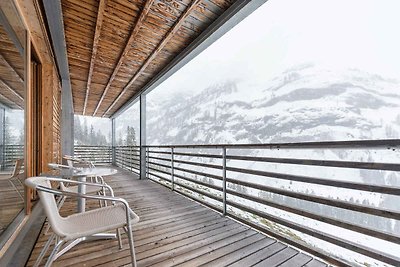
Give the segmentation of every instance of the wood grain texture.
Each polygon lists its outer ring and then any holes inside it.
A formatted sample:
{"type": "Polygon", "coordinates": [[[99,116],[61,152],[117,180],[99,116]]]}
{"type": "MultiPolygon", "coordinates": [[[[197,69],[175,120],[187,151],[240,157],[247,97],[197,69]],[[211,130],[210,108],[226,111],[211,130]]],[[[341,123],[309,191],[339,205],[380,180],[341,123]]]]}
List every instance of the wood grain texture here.
{"type": "Polygon", "coordinates": [[[91,83],[93,72],[95,61],[97,55],[98,45],[100,37],[100,33],[102,28],[104,13],[105,8],[107,4],[107,0],[100,0],[98,8],[98,9],[95,32],[92,47],[92,53],[90,61],[89,71],[87,81],[86,92],[84,104],[83,109],[83,115],[85,115],[86,111],[87,102],[90,91],[91,83]]]}
{"type": "Polygon", "coordinates": [[[110,0],[104,2],[95,0],[62,0],[63,17],[69,66],[74,101],[74,110],[76,114],[89,114],[108,117],[125,103],[158,73],[228,8],[236,1],[229,0],[134,0],[130,1],[110,0]]]}

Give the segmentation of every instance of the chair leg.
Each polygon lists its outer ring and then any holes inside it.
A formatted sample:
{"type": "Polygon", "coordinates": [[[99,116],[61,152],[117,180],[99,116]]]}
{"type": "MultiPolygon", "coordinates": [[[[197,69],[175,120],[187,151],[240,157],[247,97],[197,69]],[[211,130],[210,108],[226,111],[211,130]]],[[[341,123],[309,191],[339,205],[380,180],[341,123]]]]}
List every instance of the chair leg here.
{"type": "Polygon", "coordinates": [[[133,238],[132,229],[131,225],[128,225],[127,228],[128,228],[127,231],[130,248],[130,251],[131,255],[132,265],[135,267],[137,267],[135,254],[133,238]]]}
{"type": "Polygon", "coordinates": [[[50,225],[48,220],[46,217],[47,221],[47,224],[45,230],[43,234],[46,235],[47,235],[48,232],[50,228],[50,225]]]}
{"type": "MultiPolygon", "coordinates": [[[[98,200],[99,206],[100,208],[103,207],[103,201],[102,200],[98,200]]],[[[98,194],[96,195],[101,196],[101,193],[99,192],[96,193],[98,194]]]]}
{"type": "Polygon", "coordinates": [[[64,203],[66,199],[66,196],[61,196],[59,199],[58,204],[57,202],[57,206],[58,210],[60,210],[64,203]]]}
{"type": "Polygon", "coordinates": [[[15,184],[10,180],[12,179],[9,179],[9,181],[11,185],[17,193],[22,200],[23,201],[24,201],[24,197],[22,195],[19,191],[15,184]]]}
{"type": "Polygon", "coordinates": [[[116,231],[118,239],[119,249],[122,249],[122,246],[121,233],[119,228],[118,227],[116,231]]]}
{"type": "Polygon", "coordinates": [[[45,267],[49,267],[51,266],[58,251],[65,242],[66,241],[60,240],[62,241],[58,241],[49,257],[45,265],[45,267]]]}
{"type": "Polygon", "coordinates": [[[33,267],[35,267],[39,266],[39,265],[43,258],[45,254],[48,250],[52,242],[55,237],[55,234],[52,234],[49,238],[42,250],[34,264],[33,267]]]}

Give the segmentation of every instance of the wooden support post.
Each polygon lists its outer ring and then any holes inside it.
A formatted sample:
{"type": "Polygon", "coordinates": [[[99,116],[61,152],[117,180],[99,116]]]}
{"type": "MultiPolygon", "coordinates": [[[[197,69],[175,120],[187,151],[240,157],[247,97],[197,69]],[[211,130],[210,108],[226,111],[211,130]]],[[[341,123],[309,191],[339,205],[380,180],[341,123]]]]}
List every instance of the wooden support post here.
{"type": "MultiPolygon", "coordinates": [[[[24,72],[25,102],[25,156],[24,169],[25,177],[30,177],[34,175],[33,171],[34,159],[34,136],[33,132],[34,126],[34,115],[33,111],[34,97],[34,93],[32,89],[31,82],[31,50],[30,35],[28,31],[26,31],[25,39],[24,60],[24,72]]],[[[32,197],[32,189],[25,186],[25,210],[26,214],[30,214],[31,212],[32,205],[31,201],[32,197]]]]}

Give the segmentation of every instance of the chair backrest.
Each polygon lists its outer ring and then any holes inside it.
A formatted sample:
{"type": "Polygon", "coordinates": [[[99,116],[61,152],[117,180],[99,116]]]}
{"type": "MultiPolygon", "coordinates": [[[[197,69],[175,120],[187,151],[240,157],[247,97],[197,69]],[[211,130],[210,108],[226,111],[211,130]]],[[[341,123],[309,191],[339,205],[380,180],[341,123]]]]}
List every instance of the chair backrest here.
{"type": "Polygon", "coordinates": [[[73,167],[75,167],[73,165],[73,161],[71,159],[67,159],[67,165],[72,168],[73,167]]]}
{"type": "Polygon", "coordinates": [[[60,215],[57,206],[54,196],[54,194],[40,190],[37,186],[45,187],[51,189],[50,182],[47,177],[31,177],[25,180],[25,184],[29,187],[37,190],[39,195],[47,217],[53,231],[59,236],[65,236],[63,229],[63,219],[60,215]]]}
{"type": "Polygon", "coordinates": [[[24,163],[24,159],[17,159],[15,162],[14,168],[12,174],[11,173],[11,178],[16,177],[18,176],[21,170],[23,163],[24,163]]]}

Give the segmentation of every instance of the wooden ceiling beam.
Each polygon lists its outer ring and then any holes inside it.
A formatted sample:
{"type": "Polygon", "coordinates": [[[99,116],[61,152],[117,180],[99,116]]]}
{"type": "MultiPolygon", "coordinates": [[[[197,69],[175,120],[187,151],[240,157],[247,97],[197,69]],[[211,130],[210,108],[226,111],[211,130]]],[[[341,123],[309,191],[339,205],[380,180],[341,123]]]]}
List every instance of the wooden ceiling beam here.
{"type": "MultiPolygon", "coordinates": [[[[8,101],[15,105],[21,109],[23,109],[20,105],[10,99],[4,95],[0,93],[0,97],[3,98],[8,101]]],[[[8,104],[2,103],[2,104],[8,106],[6,107],[13,108],[8,104]]]]}
{"type": "Polygon", "coordinates": [[[0,78],[0,85],[2,85],[15,95],[16,97],[22,101],[24,101],[24,98],[15,90],[8,85],[4,80],[0,78]]]}
{"type": "Polygon", "coordinates": [[[124,59],[130,50],[133,43],[136,39],[136,37],[140,30],[147,15],[151,8],[151,7],[155,0],[147,0],[141,12],[139,17],[136,22],[132,31],[125,45],[125,47],[118,60],[118,62],[116,66],[113,71],[113,72],[108,81],[106,86],[98,103],[93,114],[93,116],[95,116],[103,101],[107,93],[119,70],[122,65],[124,59]]]}
{"type": "Polygon", "coordinates": [[[81,114],[85,115],[87,106],[88,98],[89,97],[92,78],[95,61],[97,53],[101,30],[103,22],[105,8],[107,5],[107,0],[100,0],[98,10],[96,24],[94,37],[91,57],[89,71],[87,81],[86,91],[83,109],[83,113],[81,114]]]}
{"type": "Polygon", "coordinates": [[[140,68],[134,75],[128,83],[123,89],[118,96],[109,107],[103,114],[102,117],[105,117],[107,114],[115,105],[126,92],[129,88],[137,79],[143,72],[155,57],[159,54],[166,44],[167,44],[180,28],[186,19],[191,13],[201,2],[201,0],[193,0],[180,17],[175,23],[173,27],[170,29],[155,49],[146,60],[140,68]]]}
{"type": "Polygon", "coordinates": [[[1,52],[0,54],[0,62],[2,63],[10,69],[17,75],[19,82],[23,83],[24,81],[23,79],[13,66],[11,66],[11,65],[2,54],[1,52]]]}

